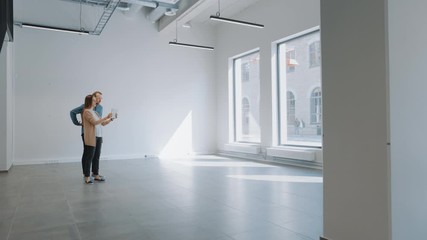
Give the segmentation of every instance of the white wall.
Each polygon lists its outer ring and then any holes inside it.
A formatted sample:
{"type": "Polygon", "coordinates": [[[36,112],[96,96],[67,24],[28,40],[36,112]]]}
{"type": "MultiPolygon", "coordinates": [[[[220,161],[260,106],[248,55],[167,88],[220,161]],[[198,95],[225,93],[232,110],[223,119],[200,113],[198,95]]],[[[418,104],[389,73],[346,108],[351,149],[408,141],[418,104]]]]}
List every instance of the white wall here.
{"type": "MultiPolygon", "coordinates": [[[[367,0],[355,1],[329,0],[321,2],[322,75],[324,116],[323,120],[324,138],[323,145],[324,169],[324,234],[328,239],[335,240],[344,239],[348,240],[365,239],[386,240],[390,239],[390,191],[389,160],[387,146],[388,98],[386,18],[386,6],[385,1],[371,1],[367,0]]],[[[422,239],[406,237],[405,239],[422,239]]]]}
{"type": "Polygon", "coordinates": [[[9,170],[12,164],[13,158],[13,133],[12,135],[13,127],[13,80],[13,54],[14,44],[10,42],[4,42],[1,50],[0,57],[0,114],[0,136],[0,171],[9,170]]]}
{"type": "Polygon", "coordinates": [[[390,69],[390,85],[391,145],[392,222],[394,240],[415,239],[424,239],[427,234],[425,224],[427,217],[427,189],[424,185],[427,181],[427,164],[425,151],[427,127],[425,123],[427,116],[426,106],[424,97],[427,86],[426,76],[427,36],[425,29],[427,1],[410,1],[404,2],[396,0],[389,0],[389,17],[390,69]]]}
{"type": "MultiPolygon", "coordinates": [[[[172,47],[167,43],[175,38],[175,33],[159,33],[154,25],[148,22],[140,11],[129,16],[116,11],[100,36],[83,36],[38,30],[16,28],[16,78],[15,164],[36,163],[54,161],[80,161],[82,150],[80,128],[72,124],[68,112],[83,103],[84,97],[95,90],[103,91],[104,114],[108,113],[112,107],[118,108],[120,118],[104,129],[104,142],[102,156],[109,159],[139,157],[149,154],[174,153],[175,155],[191,153],[215,153],[215,110],[214,57],[213,52],[172,47]]],[[[200,30],[193,28],[189,31],[180,28],[180,40],[208,45],[214,43],[213,32],[209,29],[200,30]]]]}
{"type": "Polygon", "coordinates": [[[271,147],[273,138],[272,133],[272,87],[271,60],[272,56],[271,52],[272,42],[302,31],[320,25],[320,4],[318,0],[293,1],[294,0],[262,0],[232,18],[264,24],[266,28],[258,29],[223,23],[217,27],[217,49],[216,53],[217,69],[217,121],[218,127],[217,146],[219,150],[224,150],[224,145],[229,143],[229,133],[228,78],[228,60],[229,58],[256,48],[260,48],[260,73],[261,85],[260,116],[261,138],[261,145],[265,147],[271,147]]]}

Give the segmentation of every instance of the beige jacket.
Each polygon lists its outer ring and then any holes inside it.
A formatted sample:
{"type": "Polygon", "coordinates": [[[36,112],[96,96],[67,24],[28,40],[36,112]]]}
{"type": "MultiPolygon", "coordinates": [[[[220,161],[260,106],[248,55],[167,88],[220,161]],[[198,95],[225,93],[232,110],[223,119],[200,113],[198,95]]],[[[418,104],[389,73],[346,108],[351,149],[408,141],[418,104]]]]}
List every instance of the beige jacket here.
{"type": "Polygon", "coordinates": [[[102,123],[105,119],[100,118],[98,121],[89,110],[84,109],[83,112],[82,122],[84,130],[84,144],[90,146],[96,147],[96,133],[95,126],[102,123]]]}

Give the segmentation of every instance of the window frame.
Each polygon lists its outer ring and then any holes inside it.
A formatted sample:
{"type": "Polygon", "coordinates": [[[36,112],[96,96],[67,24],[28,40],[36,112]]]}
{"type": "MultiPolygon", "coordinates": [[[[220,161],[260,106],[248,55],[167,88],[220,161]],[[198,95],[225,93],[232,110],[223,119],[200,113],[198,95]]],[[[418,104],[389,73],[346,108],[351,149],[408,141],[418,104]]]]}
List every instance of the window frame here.
{"type": "MultiPolygon", "coordinates": [[[[273,91],[273,135],[273,145],[277,147],[293,147],[314,148],[321,149],[323,145],[322,141],[318,144],[297,144],[282,142],[282,128],[288,126],[281,126],[282,119],[283,117],[288,118],[287,114],[282,116],[281,117],[281,113],[282,103],[280,102],[281,96],[281,85],[280,81],[281,75],[280,67],[283,63],[281,62],[280,55],[280,46],[285,43],[294,39],[308,35],[317,32],[320,34],[320,28],[321,27],[318,26],[302,31],[279,40],[272,42],[272,73],[273,85],[272,83],[273,91]]],[[[290,91],[293,92],[292,90],[286,88],[286,92],[290,91]]],[[[322,129],[322,119],[319,124],[322,129]]],[[[321,84],[319,85],[320,91],[322,91],[321,84]]],[[[285,111],[288,110],[286,105],[285,111]]],[[[309,68],[311,68],[309,61],[309,68]]],[[[297,99],[295,95],[295,102],[297,99]]],[[[306,46],[309,46],[312,42],[306,46]]],[[[321,67],[321,63],[319,66],[321,67]]],[[[286,74],[288,73],[286,70],[286,74]]]]}
{"type": "MultiPolygon", "coordinates": [[[[247,141],[238,141],[237,136],[237,128],[238,130],[237,121],[237,106],[236,81],[235,77],[236,75],[236,71],[241,71],[241,69],[236,69],[235,64],[236,60],[256,53],[260,54],[260,48],[256,48],[240,54],[239,54],[229,58],[229,107],[230,111],[229,122],[229,142],[232,143],[256,145],[261,145],[261,139],[257,142],[247,141]]],[[[261,137],[261,133],[260,136],[261,137]]]]}

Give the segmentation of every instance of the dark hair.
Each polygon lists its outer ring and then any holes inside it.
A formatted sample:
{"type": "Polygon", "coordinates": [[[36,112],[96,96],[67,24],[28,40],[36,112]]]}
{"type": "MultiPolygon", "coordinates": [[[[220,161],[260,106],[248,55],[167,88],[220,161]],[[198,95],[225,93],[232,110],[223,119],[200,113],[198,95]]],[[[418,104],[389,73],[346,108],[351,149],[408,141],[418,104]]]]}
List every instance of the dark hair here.
{"type": "Polygon", "coordinates": [[[100,91],[96,91],[91,95],[95,97],[96,97],[97,94],[103,95],[102,94],[100,91]]]}
{"type": "Polygon", "coordinates": [[[94,96],[92,95],[88,95],[85,97],[84,108],[91,108],[93,99],[94,96]]]}

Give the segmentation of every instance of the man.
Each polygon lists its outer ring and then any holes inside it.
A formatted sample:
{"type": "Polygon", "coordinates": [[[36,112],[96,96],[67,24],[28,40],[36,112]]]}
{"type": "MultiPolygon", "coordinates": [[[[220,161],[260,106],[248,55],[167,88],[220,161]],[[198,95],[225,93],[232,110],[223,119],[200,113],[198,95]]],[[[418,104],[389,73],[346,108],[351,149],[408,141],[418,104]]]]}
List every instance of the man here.
{"type": "MultiPolygon", "coordinates": [[[[70,116],[72,121],[74,125],[78,126],[82,126],[81,130],[81,134],[83,145],[84,147],[84,133],[82,124],[83,123],[78,121],[77,116],[79,113],[82,117],[82,113],[84,108],[84,103],[80,106],[75,108],[70,111],[70,116]]],[[[98,137],[100,138],[97,138],[95,152],[93,159],[92,170],[94,169],[98,169],[99,167],[99,159],[101,151],[102,143],[102,137],[98,137]]],[[[99,116],[99,118],[102,118],[103,108],[100,104],[102,100],[102,94],[100,91],[96,91],[92,94],[96,99],[96,105],[94,109],[94,110],[99,116]]],[[[96,181],[105,181],[104,177],[100,175],[95,175],[97,176],[94,176],[96,181]]]]}
{"type": "MultiPolygon", "coordinates": [[[[80,105],[82,106],[77,107],[70,111],[70,116],[73,123],[74,124],[77,126],[82,126],[81,121],[80,123],[77,119],[77,115],[79,114],[81,115],[84,108],[84,104],[80,105]]],[[[100,105],[100,104],[102,100],[102,94],[100,91],[96,91],[92,94],[96,99],[97,103],[95,108],[93,110],[99,114],[99,117],[102,117],[103,109],[102,105],[100,105]]],[[[82,138],[83,136],[83,127],[82,129],[82,138]]]]}

